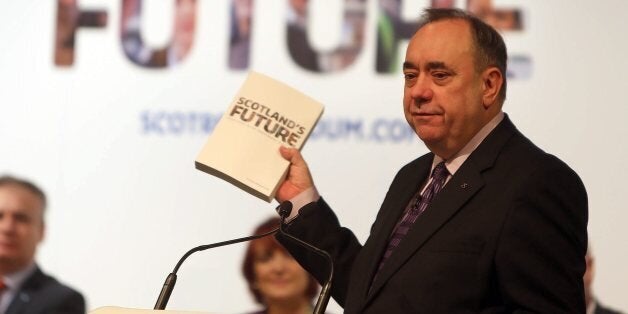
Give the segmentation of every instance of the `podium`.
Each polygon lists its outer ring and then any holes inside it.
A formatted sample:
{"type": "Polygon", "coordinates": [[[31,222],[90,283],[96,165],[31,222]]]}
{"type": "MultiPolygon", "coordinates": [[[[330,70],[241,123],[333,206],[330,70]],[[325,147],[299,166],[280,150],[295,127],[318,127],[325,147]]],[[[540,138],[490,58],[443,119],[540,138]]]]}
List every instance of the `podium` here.
{"type": "Polygon", "coordinates": [[[117,307],[109,306],[101,307],[89,312],[88,314],[211,314],[207,312],[184,311],[172,310],[158,310],[136,309],[117,307]]]}

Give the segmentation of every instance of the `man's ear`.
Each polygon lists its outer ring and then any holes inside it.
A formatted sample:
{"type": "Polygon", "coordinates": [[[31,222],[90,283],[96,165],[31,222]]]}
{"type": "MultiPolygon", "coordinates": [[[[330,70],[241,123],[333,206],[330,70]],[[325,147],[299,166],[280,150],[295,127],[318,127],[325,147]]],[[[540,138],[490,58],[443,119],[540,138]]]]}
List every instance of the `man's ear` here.
{"type": "Polygon", "coordinates": [[[497,100],[502,87],[504,79],[502,73],[497,67],[491,66],[485,69],[481,75],[483,95],[482,99],[484,108],[487,109],[493,105],[497,100]]]}

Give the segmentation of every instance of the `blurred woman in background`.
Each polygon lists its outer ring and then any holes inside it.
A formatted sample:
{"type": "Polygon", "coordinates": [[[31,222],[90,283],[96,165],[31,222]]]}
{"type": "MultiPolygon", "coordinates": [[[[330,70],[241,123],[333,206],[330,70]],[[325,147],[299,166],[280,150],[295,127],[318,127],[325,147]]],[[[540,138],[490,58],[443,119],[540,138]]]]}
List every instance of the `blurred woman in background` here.
{"type": "MultiPolygon", "coordinates": [[[[256,301],[264,306],[264,309],[253,313],[255,314],[280,314],[287,313],[291,314],[312,313],[312,300],[318,291],[318,284],[276,240],[273,236],[269,236],[249,242],[242,268],[244,276],[248,282],[248,286],[256,301]]],[[[271,231],[279,225],[279,218],[270,218],[257,227],[253,234],[261,234],[271,231]]]]}

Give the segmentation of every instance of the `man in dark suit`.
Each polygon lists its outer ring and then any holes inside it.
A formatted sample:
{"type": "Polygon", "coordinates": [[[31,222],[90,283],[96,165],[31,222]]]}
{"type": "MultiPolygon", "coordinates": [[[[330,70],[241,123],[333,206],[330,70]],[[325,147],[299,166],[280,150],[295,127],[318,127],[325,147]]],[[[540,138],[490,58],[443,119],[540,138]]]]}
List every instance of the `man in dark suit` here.
{"type": "Polygon", "coordinates": [[[36,186],[28,181],[8,176],[1,176],[0,182],[0,314],[7,314],[55,314],[85,314],[85,303],[81,294],[42,272],[36,264],[34,258],[36,250],[44,235],[44,221],[43,217],[46,204],[45,194],[36,186]]]}
{"type": "MultiPolygon", "coordinates": [[[[349,313],[585,313],[584,291],[582,278],[585,268],[588,211],[586,191],[579,177],[565,163],[538,148],[518,131],[502,109],[506,93],[506,48],[502,38],[495,30],[478,19],[456,9],[428,9],[422,17],[417,31],[408,44],[404,65],[404,110],[407,121],[431,152],[404,166],[393,180],[365,244],[361,245],[351,231],[341,226],[330,208],[317,192],[306,164],[296,149],[281,148],[280,154],[291,163],[288,175],[276,194],[277,201],[291,200],[296,208],[289,218],[289,232],[329,252],[333,258],[336,270],[331,295],[349,313]]],[[[297,260],[321,282],[327,278],[327,269],[317,257],[279,236],[280,240],[297,260]]]]}

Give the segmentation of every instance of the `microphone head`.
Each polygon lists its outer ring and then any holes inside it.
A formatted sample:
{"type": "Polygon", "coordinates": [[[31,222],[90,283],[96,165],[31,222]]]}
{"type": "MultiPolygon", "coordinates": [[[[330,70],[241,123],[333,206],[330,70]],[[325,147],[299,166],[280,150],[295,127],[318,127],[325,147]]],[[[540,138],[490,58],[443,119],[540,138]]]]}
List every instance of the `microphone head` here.
{"type": "Polygon", "coordinates": [[[293,208],[293,204],[289,201],[283,201],[279,206],[279,215],[283,218],[287,218],[290,214],[293,208]]]}

